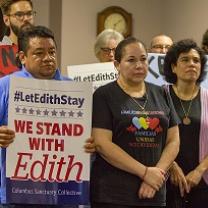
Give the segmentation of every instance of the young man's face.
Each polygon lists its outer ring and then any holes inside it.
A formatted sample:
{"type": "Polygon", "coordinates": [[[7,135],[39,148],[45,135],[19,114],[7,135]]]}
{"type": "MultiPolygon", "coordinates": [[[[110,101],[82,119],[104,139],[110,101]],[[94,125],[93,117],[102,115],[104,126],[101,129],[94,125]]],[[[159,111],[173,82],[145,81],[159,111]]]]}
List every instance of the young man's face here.
{"type": "Polygon", "coordinates": [[[4,15],[4,21],[6,25],[6,26],[10,28],[10,32],[14,33],[17,37],[18,33],[22,30],[20,29],[30,27],[34,24],[34,14],[35,14],[29,2],[22,0],[24,1],[19,1],[11,5],[9,13],[4,15]]]}
{"type": "Polygon", "coordinates": [[[25,65],[26,70],[32,74],[34,78],[43,79],[52,79],[54,76],[56,72],[57,67],[57,63],[56,46],[54,40],[50,38],[34,37],[35,38],[30,38],[29,41],[27,51],[26,53],[22,52],[19,52],[19,56],[21,63],[25,65]]]}

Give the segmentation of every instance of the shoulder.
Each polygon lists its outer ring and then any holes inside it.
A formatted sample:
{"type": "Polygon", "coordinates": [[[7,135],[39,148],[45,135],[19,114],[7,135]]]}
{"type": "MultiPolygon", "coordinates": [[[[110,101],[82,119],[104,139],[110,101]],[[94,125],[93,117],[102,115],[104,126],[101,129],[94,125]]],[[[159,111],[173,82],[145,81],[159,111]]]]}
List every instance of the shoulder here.
{"type": "Polygon", "coordinates": [[[208,89],[203,87],[200,87],[200,94],[202,101],[204,100],[208,100],[208,89]]]}
{"type": "Polygon", "coordinates": [[[99,93],[103,93],[108,92],[108,93],[113,91],[117,89],[117,86],[116,81],[112,81],[114,82],[111,82],[102,86],[100,86],[100,87],[96,89],[94,93],[97,93],[95,94],[99,93]]]}
{"type": "Polygon", "coordinates": [[[66,81],[74,81],[72,79],[65,76],[61,76],[61,80],[66,81]]]}
{"type": "Polygon", "coordinates": [[[99,103],[102,99],[103,102],[103,99],[106,100],[110,101],[115,99],[115,97],[119,97],[118,90],[118,86],[116,82],[117,81],[112,81],[114,82],[111,82],[96,89],[93,95],[93,99],[98,101],[99,103]]]}
{"type": "Polygon", "coordinates": [[[155,93],[164,92],[165,87],[160,86],[147,82],[146,81],[146,85],[149,90],[149,91],[154,93],[155,91],[155,93]]]}
{"type": "Polygon", "coordinates": [[[53,80],[58,80],[62,81],[61,80],[66,81],[69,80],[67,81],[71,81],[73,80],[67,77],[62,75],[60,69],[57,68],[56,72],[53,78],[53,80]]]}
{"type": "Polygon", "coordinates": [[[1,78],[0,79],[0,90],[4,90],[7,85],[9,85],[10,80],[10,76],[12,75],[7,75],[1,78]]]}
{"type": "Polygon", "coordinates": [[[9,86],[10,82],[11,75],[12,76],[19,77],[23,77],[24,76],[24,72],[22,71],[19,71],[15,72],[11,74],[5,76],[1,78],[0,79],[0,88],[4,88],[8,86],[9,86]]]}
{"type": "Polygon", "coordinates": [[[208,89],[204,87],[200,87],[200,90],[205,93],[208,93],[208,89]]]}

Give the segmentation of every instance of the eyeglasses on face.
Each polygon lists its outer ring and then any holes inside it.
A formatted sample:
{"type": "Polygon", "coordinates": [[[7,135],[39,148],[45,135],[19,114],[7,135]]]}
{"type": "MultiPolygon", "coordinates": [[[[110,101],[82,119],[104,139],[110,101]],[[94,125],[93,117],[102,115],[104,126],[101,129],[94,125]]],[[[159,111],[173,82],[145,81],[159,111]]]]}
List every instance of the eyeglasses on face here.
{"type": "Polygon", "coordinates": [[[19,12],[21,11],[17,12],[13,14],[8,14],[8,16],[14,17],[18,20],[23,20],[25,16],[26,17],[29,19],[33,18],[36,14],[36,11],[21,12],[19,12]]]}
{"type": "Polygon", "coordinates": [[[167,45],[157,44],[158,45],[153,45],[152,48],[157,49],[168,49],[172,46],[171,45],[167,45]]]}
{"type": "Polygon", "coordinates": [[[111,48],[113,49],[109,48],[101,48],[101,49],[104,53],[109,54],[111,53],[111,50],[114,54],[116,49],[117,48],[111,48]]]}

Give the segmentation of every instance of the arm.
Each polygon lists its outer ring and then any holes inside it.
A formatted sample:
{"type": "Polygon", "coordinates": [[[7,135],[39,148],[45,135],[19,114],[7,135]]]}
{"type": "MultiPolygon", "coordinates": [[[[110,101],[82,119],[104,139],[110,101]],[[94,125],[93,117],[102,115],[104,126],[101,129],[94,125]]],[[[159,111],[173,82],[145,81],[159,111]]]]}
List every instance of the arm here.
{"type": "MultiPolygon", "coordinates": [[[[167,138],[165,147],[162,153],[161,157],[156,166],[160,168],[166,172],[169,168],[176,157],[178,153],[179,149],[179,135],[178,126],[174,126],[174,127],[169,128],[167,134],[167,138]]],[[[138,192],[139,197],[142,198],[150,198],[154,197],[156,191],[154,189],[144,182],[143,182],[138,192]]]]}
{"type": "Polygon", "coordinates": [[[186,179],[189,187],[190,189],[194,187],[199,184],[200,180],[201,180],[203,175],[206,170],[208,170],[208,156],[206,156],[195,169],[190,172],[186,175],[186,179]]]}
{"type": "Polygon", "coordinates": [[[179,131],[178,126],[175,126],[168,129],[167,138],[166,144],[161,157],[157,165],[157,167],[159,167],[166,171],[170,168],[171,180],[175,185],[179,186],[181,196],[183,196],[185,191],[189,193],[189,189],[182,170],[181,169],[177,164],[178,163],[173,162],[177,155],[179,151],[179,131]]]}
{"type": "Polygon", "coordinates": [[[179,151],[179,131],[178,126],[174,126],[168,129],[166,143],[163,151],[161,157],[156,166],[160,168],[165,171],[167,171],[170,167],[175,159],[179,151]]]}
{"type": "Polygon", "coordinates": [[[162,172],[160,168],[154,167],[148,167],[148,172],[146,169],[147,167],[142,164],[133,158],[117,145],[112,142],[112,133],[110,130],[98,128],[93,128],[92,133],[93,139],[94,137],[96,147],[96,151],[109,163],[115,167],[135,175],[139,177],[150,185],[157,190],[161,187],[165,179],[162,172]]]}
{"type": "Polygon", "coordinates": [[[0,147],[6,147],[13,142],[15,136],[15,132],[7,127],[6,124],[7,126],[8,108],[8,101],[9,97],[8,92],[9,91],[8,82],[6,82],[1,79],[0,84],[0,147]]]}
{"type": "Polygon", "coordinates": [[[95,153],[96,149],[95,150],[95,145],[93,137],[89,137],[91,138],[87,138],[87,140],[86,140],[84,145],[84,149],[86,153],[95,153]]]}
{"type": "Polygon", "coordinates": [[[180,191],[180,195],[183,197],[186,190],[187,194],[189,192],[189,188],[184,174],[183,171],[178,164],[174,161],[170,169],[170,179],[171,183],[175,185],[176,186],[178,186],[180,191]]]}
{"type": "Polygon", "coordinates": [[[138,191],[138,194],[139,198],[143,199],[148,198],[153,198],[156,192],[156,190],[149,185],[143,181],[138,191]]]}

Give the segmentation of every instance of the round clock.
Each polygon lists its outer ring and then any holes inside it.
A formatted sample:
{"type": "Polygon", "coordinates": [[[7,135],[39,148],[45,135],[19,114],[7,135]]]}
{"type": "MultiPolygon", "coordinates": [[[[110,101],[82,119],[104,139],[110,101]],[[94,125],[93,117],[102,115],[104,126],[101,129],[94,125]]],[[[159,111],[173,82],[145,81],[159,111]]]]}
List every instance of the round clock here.
{"type": "Polygon", "coordinates": [[[125,37],[130,36],[132,33],[132,15],[126,11],[122,8],[117,6],[111,6],[98,13],[97,24],[97,35],[105,29],[113,29],[123,34],[124,36],[125,37]]]}

